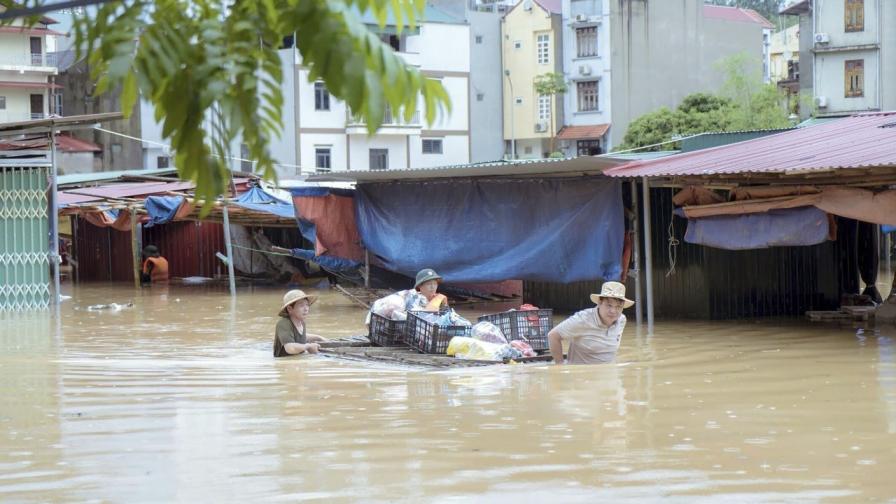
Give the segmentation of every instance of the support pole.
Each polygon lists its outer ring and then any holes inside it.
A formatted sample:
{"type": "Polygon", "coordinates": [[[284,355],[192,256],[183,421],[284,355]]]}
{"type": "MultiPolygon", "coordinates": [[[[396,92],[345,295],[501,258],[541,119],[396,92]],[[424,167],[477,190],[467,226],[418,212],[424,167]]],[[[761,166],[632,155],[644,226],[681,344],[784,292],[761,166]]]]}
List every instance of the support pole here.
{"type": "Polygon", "coordinates": [[[653,292],[653,275],[652,254],[651,231],[650,219],[651,219],[649,178],[643,176],[642,181],[642,199],[643,197],[641,217],[643,222],[645,257],[645,269],[646,307],[648,331],[652,331],[654,319],[653,292]]]}
{"type": "Polygon", "coordinates": [[[50,233],[49,256],[52,270],[54,287],[52,304],[57,305],[61,303],[60,276],[60,260],[58,252],[59,245],[58,222],[58,199],[57,176],[57,166],[56,145],[55,140],[56,132],[55,127],[51,126],[50,131],[51,168],[50,207],[49,223],[50,233]]]}
{"type": "Polygon", "coordinates": [[[365,288],[369,288],[370,284],[369,280],[370,278],[370,269],[369,256],[369,252],[365,247],[365,271],[364,278],[365,288]]]}
{"type": "Polygon", "coordinates": [[[139,289],[141,284],[140,277],[141,269],[140,264],[141,252],[139,248],[138,235],[139,226],[138,225],[136,209],[133,207],[129,207],[130,217],[132,257],[132,263],[135,288],[139,289]]]}
{"type": "Polygon", "coordinates": [[[633,226],[632,246],[634,267],[633,269],[635,285],[636,321],[638,325],[641,325],[643,320],[643,304],[641,282],[642,272],[640,258],[640,234],[638,230],[639,215],[638,206],[637,182],[633,179],[630,183],[633,216],[632,220],[633,226]]]}
{"type": "MultiPolygon", "coordinates": [[[[891,249],[892,245],[891,240],[891,233],[884,233],[885,237],[884,242],[885,252],[886,278],[890,281],[893,277],[892,271],[891,256],[891,249]]],[[[891,295],[893,294],[891,291],[891,295]]]]}
{"type": "Polygon", "coordinates": [[[235,296],[236,292],[235,287],[235,278],[233,264],[233,260],[231,240],[229,217],[227,202],[225,201],[223,209],[223,220],[224,232],[225,246],[227,261],[229,284],[229,288],[231,296],[235,296]]]}

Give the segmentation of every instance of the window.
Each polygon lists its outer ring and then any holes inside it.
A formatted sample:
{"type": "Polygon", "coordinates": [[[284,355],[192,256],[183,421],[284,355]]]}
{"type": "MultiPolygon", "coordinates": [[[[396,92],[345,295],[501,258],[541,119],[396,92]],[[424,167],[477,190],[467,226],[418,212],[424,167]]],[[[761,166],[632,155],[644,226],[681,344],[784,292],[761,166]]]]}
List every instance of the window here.
{"type": "Polygon", "coordinates": [[[521,41],[515,41],[514,44],[514,49],[521,49],[521,41]]]}
{"type": "Polygon", "coordinates": [[[392,34],[381,34],[380,37],[381,41],[387,45],[389,45],[394,51],[401,52],[401,39],[398,35],[392,34]]]}
{"type": "Polygon", "coordinates": [[[167,156],[158,156],[157,159],[157,168],[162,169],[171,167],[170,166],[170,158],[167,156]]]}
{"type": "Polygon", "coordinates": [[[864,30],[864,0],[845,0],[845,32],[860,32],[864,30]]]}
{"type": "Polygon", "coordinates": [[[597,55],[597,28],[595,27],[576,28],[577,54],[578,57],[592,57],[597,55]]]}
{"type": "Polygon", "coordinates": [[[601,154],[600,141],[598,140],[578,140],[577,143],[577,156],[591,156],[601,154]]]}
{"type": "Polygon", "coordinates": [[[845,63],[845,97],[861,97],[865,94],[863,92],[864,80],[864,60],[847,60],[845,63]]]}
{"type": "Polygon", "coordinates": [[[369,149],[369,170],[388,170],[388,149],[369,149]]]}
{"type": "Polygon", "coordinates": [[[550,104],[550,95],[539,95],[538,98],[538,120],[543,121],[549,120],[551,115],[550,104]]]}
{"type": "Polygon", "coordinates": [[[475,38],[475,43],[478,44],[482,44],[483,42],[483,36],[481,35],[476,35],[475,38]]]}
{"type": "Polygon", "coordinates": [[[331,147],[315,147],[315,167],[317,172],[329,172],[331,169],[331,147]]]}
{"type": "Polygon", "coordinates": [[[6,96],[0,96],[0,110],[5,110],[6,108],[6,96]]]}
{"type": "Polygon", "coordinates": [[[315,104],[315,110],[330,110],[329,101],[330,95],[323,82],[314,82],[315,104]]]}
{"type": "Polygon", "coordinates": [[[518,105],[522,105],[523,102],[522,97],[516,97],[515,100],[515,104],[518,105]]]}
{"type": "Polygon", "coordinates": [[[537,53],[537,64],[548,64],[550,55],[549,38],[549,34],[539,34],[536,41],[537,53]]]}
{"type": "Polygon", "coordinates": [[[484,93],[477,93],[476,97],[477,101],[483,101],[484,99],[484,93]]]}
{"type": "Polygon", "coordinates": [[[251,156],[248,145],[244,143],[241,143],[240,149],[241,151],[240,160],[241,171],[248,173],[252,173],[254,164],[251,158],[251,156]]]}
{"type": "Polygon", "coordinates": [[[53,94],[52,108],[51,113],[59,116],[63,116],[63,98],[62,94],[53,94]]]}
{"type": "Polygon", "coordinates": [[[594,80],[592,81],[583,81],[577,83],[578,104],[578,111],[598,111],[598,82],[594,80]]]}
{"type": "Polygon", "coordinates": [[[528,155],[531,154],[532,154],[532,150],[533,150],[531,146],[525,146],[524,149],[524,153],[528,155]]]}
{"type": "Polygon", "coordinates": [[[443,154],[443,139],[422,139],[422,154],[443,154]]]}

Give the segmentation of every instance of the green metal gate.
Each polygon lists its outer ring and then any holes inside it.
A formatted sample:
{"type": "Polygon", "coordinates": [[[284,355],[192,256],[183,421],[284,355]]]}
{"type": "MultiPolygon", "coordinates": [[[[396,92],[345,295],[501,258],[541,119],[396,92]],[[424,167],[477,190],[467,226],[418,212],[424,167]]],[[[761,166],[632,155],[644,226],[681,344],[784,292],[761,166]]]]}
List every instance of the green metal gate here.
{"type": "Polygon", "coordinates": [[[50,166],[0,166],[0,312],[48,308],[50,299],[50,278],[48,199],[50,166]]]}

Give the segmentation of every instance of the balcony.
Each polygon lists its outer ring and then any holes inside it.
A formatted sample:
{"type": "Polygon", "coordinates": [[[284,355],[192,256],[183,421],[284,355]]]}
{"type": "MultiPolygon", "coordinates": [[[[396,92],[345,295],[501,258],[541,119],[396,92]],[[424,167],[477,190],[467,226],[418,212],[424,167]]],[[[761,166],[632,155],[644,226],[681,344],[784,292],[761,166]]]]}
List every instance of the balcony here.
{"type": "MultiPolygon", "coordinates": [[[[413,134],[419,132],[422,128],[419,111],[415,111],[409,122],[405,122],[400,114],[393,114],[388,106],[385,111],[383,121],[376,134],[397,135],[404,135],[413,134]]],[[[358,116],[352,114],[351,110],[347,110],[346,125],[346,134],[368,134],[366,123],[358,116]]]]}
{"type": "Polygon", "coordinates": [[[15,71],[30,71],[50,73],[57,73],[58,62],[57,53],[30,53],[32,54],[10,55],[0,55],[0,70],[15,71]]]}

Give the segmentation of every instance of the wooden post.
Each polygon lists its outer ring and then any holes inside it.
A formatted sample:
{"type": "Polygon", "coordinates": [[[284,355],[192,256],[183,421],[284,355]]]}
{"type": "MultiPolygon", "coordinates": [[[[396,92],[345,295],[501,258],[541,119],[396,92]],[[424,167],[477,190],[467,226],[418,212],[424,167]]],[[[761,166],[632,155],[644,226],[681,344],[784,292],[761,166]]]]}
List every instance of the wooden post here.
{"type": "Polygon", "coordinates": [[[642,272],[640,260],[640,244],[638,228],[639,218],[638,203],[637,182],[634,178],[630,183],[633,217],[632,221],[633,225],[632,247],[633,255],[635,287],[636,319],[637,324],[641,326],[643,319],[643,304],[641,282],[642,272]]]}
{"type": "Polygon", "coordinates": [[[236,295],[235,284],[235,277],[234,270],[229,217],[228,206],[226,199],[223,203],[223,227],[228,270],[229,290],[232,297],[236,295]]]}
{"type": "Polygon", "coordinates": [[[141,267],[141,252],[139,248],[138,235],[139,230],[136,211],[135,207],[129,207],[130,217],[132,255],[132,257],[134,280],[134,286],[139,289],[141,285],[140,279],[141,267]]]}
{"type": "Polygon", "coordinates": [[[653,292],[653,279],[651,229],[650,221],[651,219],[649,178],[643,176],[642,181],[642,199],[643,197],[641,217],[643,222],[645,256],[645,266],[644,270],[645,278],[646,300],[646,312],[647,316],[648,332],[652,332],[654,319],[653,292]]]}

